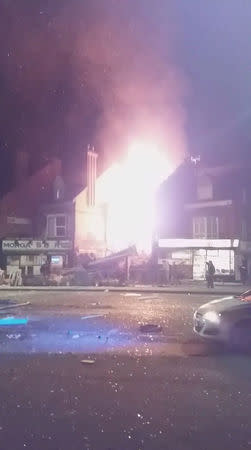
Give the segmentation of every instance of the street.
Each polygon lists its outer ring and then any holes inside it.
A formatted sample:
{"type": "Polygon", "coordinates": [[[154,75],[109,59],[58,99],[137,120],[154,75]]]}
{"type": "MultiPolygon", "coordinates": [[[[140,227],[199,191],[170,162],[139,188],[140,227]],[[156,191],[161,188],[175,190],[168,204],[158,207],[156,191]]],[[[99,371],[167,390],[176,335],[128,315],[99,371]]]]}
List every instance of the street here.
{"type": "Polygon", "coordinates": [[[15,312],[15,318],[28,318],[27,325],[0,326],[1,349],[0,406],[0,450],[32,449],[75,450],[81,449],[100,450],[117,450],[194,449],[203,450],[227,448],[231,450],[251,448],[250,388],[251,374],[251,360],[249,354],[234,354],[213,345],[205,345],[192,333],[192,314],[199,305],[215,298],[211,295],[200,295],[92,292],[30,292],[1,293],[0,303],[1,307],[11,300],[22,302],[30,301],[30,305],[15,312]],[[144,325],[158,325],[158,330],[145,329],[144,325]]]}

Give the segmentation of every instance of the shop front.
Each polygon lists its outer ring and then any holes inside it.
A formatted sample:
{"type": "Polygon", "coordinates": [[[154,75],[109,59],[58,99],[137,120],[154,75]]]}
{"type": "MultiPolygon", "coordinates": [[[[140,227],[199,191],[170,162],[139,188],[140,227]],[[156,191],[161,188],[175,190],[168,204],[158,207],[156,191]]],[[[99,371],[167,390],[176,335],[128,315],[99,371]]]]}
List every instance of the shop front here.
{"type": "Polygon", "coordinates": [[[196,280],[204,280],[206,275],[206,263],[211,260],[215,267],[215,275],[216,279],[229,281],[239,279],[239,271],[238,269],[240,260],[239,243],[239,239],[160,239],[158,242],[158,264],[165,264],[176,265],[178,271],[180,271],[184,278],[190,278],[196,280]]]}
{"type": "Polygon", "coordinates": [[[73,246],[71,240],[54,240],[24,239],[7,239],[2,241],[2,251],[6,258],[6,271],[8,275],[20,269],[23,276],[37,276],[41,274],[41,268],[44,264],[49,263],[51,272],[55,271],[55,272],[68,265],[73,246]]]}

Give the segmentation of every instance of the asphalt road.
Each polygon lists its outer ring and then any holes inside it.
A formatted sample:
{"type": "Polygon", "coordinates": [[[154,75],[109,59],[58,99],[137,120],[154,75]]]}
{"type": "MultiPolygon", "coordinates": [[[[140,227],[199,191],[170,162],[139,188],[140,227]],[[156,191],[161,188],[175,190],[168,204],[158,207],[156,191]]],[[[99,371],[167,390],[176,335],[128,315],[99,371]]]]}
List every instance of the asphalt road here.
{"type": "Polygon", "coordinates": [[[75,450],[82,449],[99,450],[163,449],[172,450],[251,449],[251,356],[247,354],[232,354],[214,346],[206,346],[194,337],[191,329],[193,311],[209,298],[193,295],[153,294],[137,296],[106,293],[63,293],[24,292],[8,294],[8,298],[1,293],[0,308],[5,305],[6,300],[31,301],[31,306],[19,310],[15,318],[28,318],[28,325],[0,327],[0,342],[2,354],[0,361],[0,449],[13,450],[27,448],[32,449],[75,450]],[[147,324],[155,324],[162,328],[156,333],[144,333],[140,327],[147,324]]]}

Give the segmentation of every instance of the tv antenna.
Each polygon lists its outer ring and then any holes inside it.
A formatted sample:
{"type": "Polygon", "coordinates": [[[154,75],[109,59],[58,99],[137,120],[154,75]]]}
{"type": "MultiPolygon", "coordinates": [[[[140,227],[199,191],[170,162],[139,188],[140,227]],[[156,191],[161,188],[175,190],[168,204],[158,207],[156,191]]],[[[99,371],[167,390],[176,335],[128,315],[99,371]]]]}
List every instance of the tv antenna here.
{"type": "Polygon", "coordinates": [[[192,163],[196,166],[201,160],[201,159],[200,155],[196,156],[191,156],[191,157],[190,159],[192,163]]]}

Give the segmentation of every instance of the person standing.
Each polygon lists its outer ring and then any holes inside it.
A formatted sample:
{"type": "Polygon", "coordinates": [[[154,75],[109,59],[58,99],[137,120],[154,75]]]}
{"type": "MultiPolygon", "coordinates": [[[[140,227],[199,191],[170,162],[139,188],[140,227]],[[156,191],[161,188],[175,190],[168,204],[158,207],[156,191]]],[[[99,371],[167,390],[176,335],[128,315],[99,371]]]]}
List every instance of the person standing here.
{"type": "Polygon", "coordinates": [[[214,288],[214,279],[215,269],[214,265],[211,260],[205,264],[207,264],[207,271],[206,275],[207,285],[208,288],[214,288]]]}
{"type": "Polygon", "coordinates": [[[176,279],[177,281],[176,274],[177,276],[176,265],[174,261],[171,266],[170,264],[169,271],[170,279],[170,283],[176,285],[176,279]]]}
{"type": "Polygon", "coordinates": [[[244,261],[243,259],[242,264],[239,269],[240,271],[240,275],[241,281],[243,285],[246,285],[248,276],[248,271],[247,264],[245,260],[244,261]]]}

